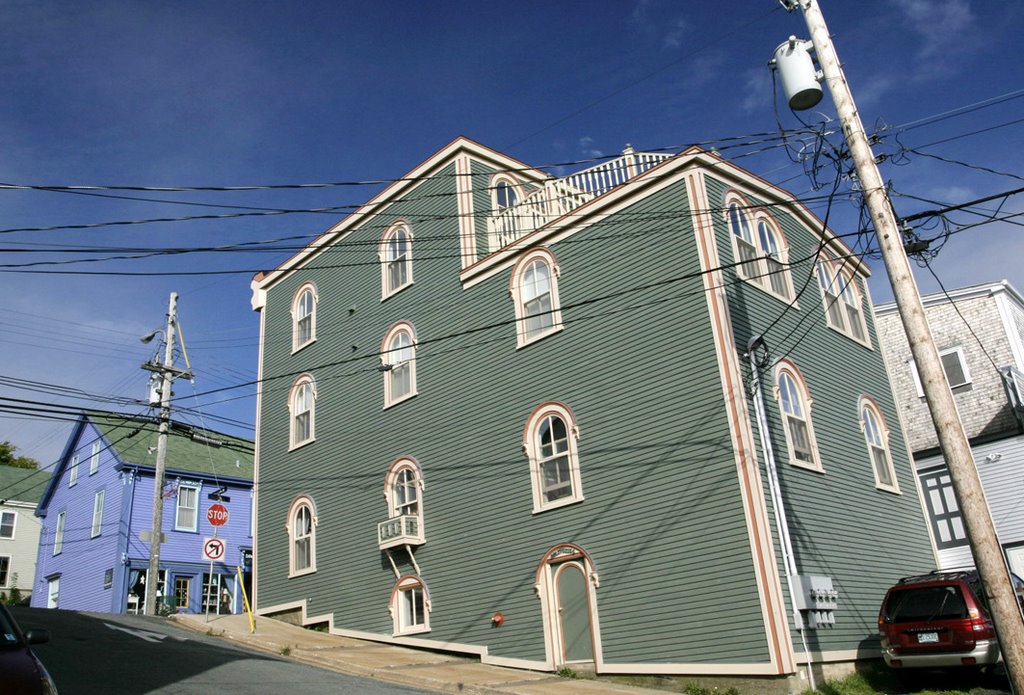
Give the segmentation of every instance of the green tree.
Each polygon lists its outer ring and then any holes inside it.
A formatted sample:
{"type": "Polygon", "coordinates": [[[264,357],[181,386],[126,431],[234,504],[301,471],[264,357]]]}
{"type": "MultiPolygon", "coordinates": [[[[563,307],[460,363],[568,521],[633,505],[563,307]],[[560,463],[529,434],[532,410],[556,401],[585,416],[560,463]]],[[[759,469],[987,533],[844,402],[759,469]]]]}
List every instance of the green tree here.
{"type": "Polygon", "coordinates": [[[37,469],[39,466],[39,462],[29,457],[21,456],[16,456],[17,447],[7,440],[0,443],[0,465],[28,469],[37,469]]]}

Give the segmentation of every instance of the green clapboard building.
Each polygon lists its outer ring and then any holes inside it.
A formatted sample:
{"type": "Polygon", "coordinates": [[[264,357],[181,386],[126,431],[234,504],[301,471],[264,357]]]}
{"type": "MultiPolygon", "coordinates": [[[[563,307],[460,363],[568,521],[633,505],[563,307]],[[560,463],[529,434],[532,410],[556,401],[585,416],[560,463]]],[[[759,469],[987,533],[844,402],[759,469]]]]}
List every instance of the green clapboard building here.
{"type": "Polygon", "coordinates": [[[901,575],[933,569],[935,562],[899,418],[876,336],[865,264],[794,196],[709,152],[694,148],[672,156],[634,151],[561,179],[461,137],[423,162],[274,270],[253,280],[253,304],[261,319],[255,556],[256,611],[326,626],[335,634],[478,655],[486,663],[545,670],[579,666],[599,672],[782,677],[878,655],[876,614],[885,589],[901,575]]]}

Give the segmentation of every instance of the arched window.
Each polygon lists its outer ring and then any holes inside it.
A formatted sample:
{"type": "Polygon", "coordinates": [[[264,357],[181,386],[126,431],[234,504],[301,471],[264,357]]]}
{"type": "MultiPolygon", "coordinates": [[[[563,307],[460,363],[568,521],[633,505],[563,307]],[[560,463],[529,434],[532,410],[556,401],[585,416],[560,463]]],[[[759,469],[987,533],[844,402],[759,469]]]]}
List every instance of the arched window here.
{"type": "Polygon", "coordinates": [[[794,295],[787,263],[788,251],[783,234],[773,220],[763,211],[755,216],[755,226],[750,225],[749,203],[734,194],[728,205],[727,217],[734,246],[734,254],[737,264],[737,272],[740,277],[781,298],[788,300],[794,295]]]}
{"type": "Polygon", "coordinates": [[[312,342],[316,340],[316,312],[317,296],[315,286],[311,283],[306,283],[299,288],[294,297],[291,313],[293,320],[293,352],[297,351],[312,342]]]}
{"type": "Polygon", "coordinates": [[[382,237],[380,254],[382,267],[382,298],[386,298],[413,283],[412,266],[412,234],[406,222],[397,222],[388,229],[382,237]]]}
{"type": "Polygon", "coordinates": [[[430,630],[429,622],[430,604],[429,591],[420,577],[415,575],[405,575],[398,580],[392,590],[389,609],[392,615],[394,636],[426,632],[430,630]]]}
{"type": "Polygon", "coordinates": [[[861,296],[853,277],[845,273],[834,263],[828,259],[824,258],[817,263],[817,274],[825,308],[827,324],[831,327],[862,343],[868,342],[861,296]]]}
{"type": "Polygon", "coordinates": [[[287,526],[289,537],[289,576],[293,576],[310,573],[316,571],[316,556],[315,529],[318,522],[314,504],[311,498],[301,495],[294,500],[289,511],[287,526]]]}
{"type": "Polygon", "coordinates": [[[785,437],[790,457],[790,463],[818,470],[822,470],[815,439],[811,416],[812,401],[802,376],[795,366],[788,362],[783,362],[776,368],[776,393],[783,420],[785,437]]]}
{"type": "Polygon", "coordinates": [[[757,275],[753,263],[758,255],[754,237],[752,233],[747,212],[736,202],[731,202],[728,206],[728,212],[730,229],[736,248],[736,261],[742,264],[738,266],[738,271],[741,277],[748,278],[757,275]]]}
{"type": "Polygon", "coordinates": [[[415,354],[416,346],[414,327],[405,322],[400,322],[390,329],[383,340],[381,350],[381,368],[384,374],[385,388],[385,408],[417,395],[415,354]]]}
{"type": "Polygon", "coordinates": [[[292,387],[289,402],[289,406],[291,422],[290,433],[290,447],[294,448],[313,441],[315,437],[315,408],[316,392],[315,383],[311,375],[305,374],[297,378],[292,387]]]}
{"type": "Polygon", "coordinates": [[[517,322],[517,345],[522,346],[562,329],[562,323],[558,293],[558,271],[553,255],[546,249],[536,249],[523,256],[513,270],[510,292],[514,300],[517,322]]]}
{"type": "Polygon", "coordinates": [[[419,465],[415,460],[408,458],[403,458],[396,461],[388,472],[385,489],[385,495],[388,503],[389,517],[393,518],[401,516],[422,516],[422,500],[423,480],[419,465]]]}
{"type": "Polygon", "coordinates": [[[495,208],[499,210],[514,207],[518,201],[518,196],[515,188],[510,182],[503,180],[499,180],[494,187],[495,203],[495,208]]]}
{"type": "Polygon", "coordinates": [[[572,413],[564,404],[552,402],[539,406],[529,418],[524,434],[523,448],[529,458],[532,483],[534,513],[583,500],[577,445],[579,431],[572,413]]]}
{"type": "Polygon", "coordinates": [[[888,442],[889,438],[889,432],[877,403],[869,397],[865,396],[860,399],[860,419],[872,465],[877,487],[892,491],[899,491],[888,442]]]}

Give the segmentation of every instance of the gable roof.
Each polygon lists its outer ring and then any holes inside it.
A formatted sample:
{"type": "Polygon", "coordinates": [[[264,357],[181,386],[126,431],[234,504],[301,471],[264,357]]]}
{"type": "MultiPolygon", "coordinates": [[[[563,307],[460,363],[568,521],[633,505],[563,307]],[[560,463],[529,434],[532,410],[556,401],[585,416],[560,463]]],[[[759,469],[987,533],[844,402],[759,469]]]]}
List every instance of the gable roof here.
{"type": "MultiPolygon", "coordinates": [[[[172,421],[167,440],[166,469],[181,473],[191,473],[204,477],[226,477],[252,480],[254,467],[253,441],[172,421]]],[[[123,465],[155,469],[159,427],[156,419],[134,417],[93,411],[83,416],[99,430],[105,441],[123,465]]]]}
{"type": "Polygon", "coordinates": [[[0,503],[7,502],[19,502],[35,504],[40,500],[50,478],[50,473],[37,469],[28,469],[9,466],[0,466],[0,503]]]}
{"type": "MultiPolygon", "coordinates": [[[[168,475],[186,475],[206,479],[230,479],[234,482],[252,481],[254,470],[253,441],[243,439],[181,423],[172,422],[167,441],[166,471],[168,475]]],[[[86,426],[90,423],[97,428],[109,450],[115,454],[118,468],[127,467],[143,470],[155,470],[159,425],[155,418],[100,411],[87,411],[80,416],[74,427],[60,459],[39,500],[36,514],[45,516],[46,508],[86,426]]]]}

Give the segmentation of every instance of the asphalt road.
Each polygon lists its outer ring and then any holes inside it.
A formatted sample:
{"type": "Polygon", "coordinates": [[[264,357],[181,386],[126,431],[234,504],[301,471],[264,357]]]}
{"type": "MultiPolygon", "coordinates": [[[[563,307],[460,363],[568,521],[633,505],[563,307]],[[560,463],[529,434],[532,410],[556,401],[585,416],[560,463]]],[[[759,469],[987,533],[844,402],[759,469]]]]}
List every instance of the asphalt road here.
{"type": "Polygon", "coordinates": [[[279,694],[298,695],[332,693],[360,695],[413,695],[422,691],[327,671],[229,645],[218,639],[178,628],[162,618],[13,607],[12,612],[23,628],[41,627],[50,630],[51,642],[33,647],[55,680],[61,695],[140,695],[165,694],[186,695],[241,695],[279,694]]]}

